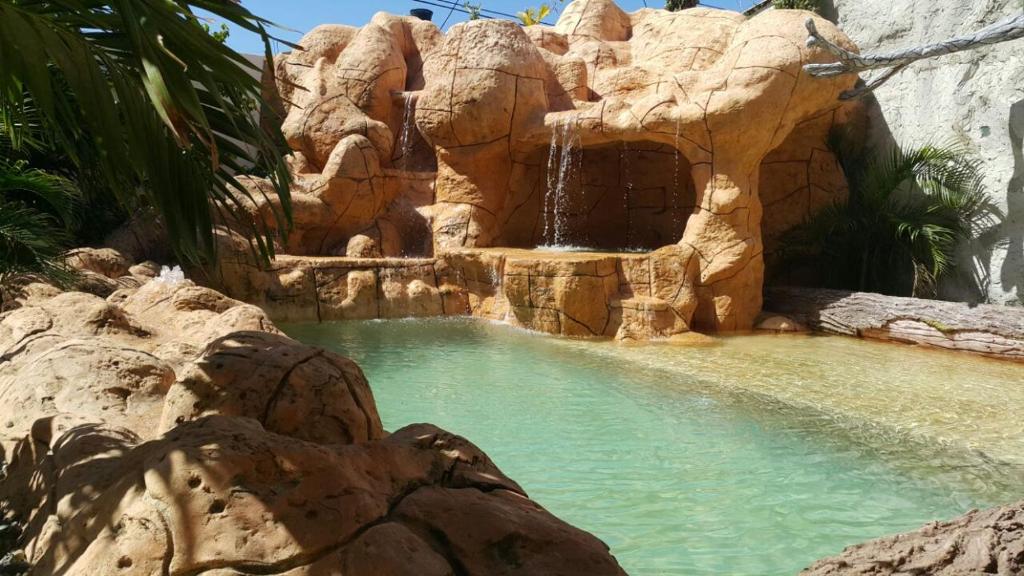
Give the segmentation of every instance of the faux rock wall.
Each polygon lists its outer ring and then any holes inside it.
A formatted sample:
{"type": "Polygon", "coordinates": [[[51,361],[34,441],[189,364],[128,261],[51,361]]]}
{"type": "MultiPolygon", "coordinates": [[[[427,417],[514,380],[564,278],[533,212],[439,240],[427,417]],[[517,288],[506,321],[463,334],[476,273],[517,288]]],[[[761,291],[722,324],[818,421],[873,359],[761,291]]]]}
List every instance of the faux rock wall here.
{"type": "Polygon", "coordinates": [[[458,249],[435,258],[343,258],[281,256],[267,269],[260,269],[243,260],[224,259],[218,284],[247,301],[258,305],[276,319],[286,321],[317,321],[449,316],[471,316],[506,322],[526,329],[572,337],[634,339],[668,337],[688,330],[684,319],[693,314],[693,295],[683,281],[688,263],[680,247],[672,245],[644,254],[580,253],[546,254],[516,249],[458,249]]]}
{"type": "MultiPolygon", "coordinates": [[[[1015,304],[1024,303],[1024,155],[1021,148],[1024,135],[1024,42],[1017,41],[915,63],[875,92],[879,107],[873,111],[873,139],[879,143],[892,139],[900,143],[946,142],[956,139],[967,143],[981,159],[986,186],[1008,214],[1002,229],[1004,244],[989,254],[980,254],[982,267],[987,273],[987,295],[993,302],[1015,304]]],[[[865,51],[884,51],[941,40],[982,28],[1022,9],[1019,0],[832,0],[823,14],[835,20],[843,31],[865,51]]]]}
{"type": "MultiPolygon", "coordinates": [[[[646,305],[672,310],[674,330],[749,330],[760,310],[766,238],[771,238],[844,192],[840,175],[823,142],[829,127],[846,118],[837,96],[856,81],[852,75],[823,80],[807,77],[802,65],[831,59],[822,49],[805,46],[807,11],[774,10],[749,19],[735,12],[702,8],[673,12],[647,8],[628,14],[610,0],[577,0],[566,5],[556,25],[523,27],[511,21],[483,20],[455,25],[443,35],[433,24],[380,12],[364,27],[318,26],[299,42],[306,49],[277,57],[274,68],[282,130],[291,149],[293,231],[277,252],[294,256],[347,258],[351,261],[316,265],[317,271],[364,266],[357,259],[434,257],[439,262],[458,250],[582,245],[589,249],[628,251],[640,248],[673,260],[673,288],[646,305]],[[771,200],[773,215],[765,217],[764,199],[771,200]]],[[[271,209],[278,203],[262,179],[249,178],[253,217],[274,223],[271,209]]],[[[613,304],[632,300],[628,289],[593,300],[588,316],[607,317],[613,304]]],[[[562,305],[558,323],[533,319],[536,328],[563,333],[570,312],[562,305]]],[[[831,23],[819,18],[819,28],[837,43],[854,48],[831,23]]],[[[531,257],[556,269],[567,262],[557,254],[531,257]]],[[[607,326],[585,321],[587,335],[606,335],[607,326]]],[[[337,280],[312,276],[317,294],[337,280]]],[[[572,292],[578,284],[558,281],[548,290],[572,292]]],[[[278,281],[273,274],[261,283],[268,298],[278,281]]],[[[582,301],[577,295],[565,294],[554,300],[582,301]]],[[[547,309],[512,303],[512,309],[547,309]]],[[[387,291],[388,282],[378,278],[378,289],[387,291]]],[[[377,302],[398,301],[385,293],[377,302]]],[[[390,270],[387,262],[368,266],[390,270]]]]}

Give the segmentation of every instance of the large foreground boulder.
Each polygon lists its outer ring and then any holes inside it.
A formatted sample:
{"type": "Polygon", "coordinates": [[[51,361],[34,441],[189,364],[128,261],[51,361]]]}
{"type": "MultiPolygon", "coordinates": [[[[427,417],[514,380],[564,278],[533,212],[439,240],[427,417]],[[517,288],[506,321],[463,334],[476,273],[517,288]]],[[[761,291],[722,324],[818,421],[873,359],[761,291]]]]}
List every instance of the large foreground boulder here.
{"type": "Polygon", "coordinates": [[[133,574],[438,575],[623,574],[604,543],[559,520],[532,501],[477,448],[464,439],[423,423],[388,434],[382,427],[368,383],[356,364],[332,353],[300,344],[282,335],[259,309],[189,283],[154,280],[138,288],[120,290],[108,299],[76,292],[25,299],[19,308],[0,314],[0,460],[8,463],[0,487],[0,517],[16,517],[24,529],[20,541],[34,574],[91,575],[133,574]]]}

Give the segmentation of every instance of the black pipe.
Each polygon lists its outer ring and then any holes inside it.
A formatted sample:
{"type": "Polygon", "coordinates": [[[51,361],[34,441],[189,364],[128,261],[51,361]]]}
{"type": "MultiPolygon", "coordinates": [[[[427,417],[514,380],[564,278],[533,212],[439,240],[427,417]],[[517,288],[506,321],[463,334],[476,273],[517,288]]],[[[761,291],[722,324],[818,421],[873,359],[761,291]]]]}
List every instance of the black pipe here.
{"type": "Polygon", "coordinates": [[[424,21],[431,21],[433,16],[433,11],[426,9],[418,8],[414,8],[409,11],[410,15],[424,21]]]}

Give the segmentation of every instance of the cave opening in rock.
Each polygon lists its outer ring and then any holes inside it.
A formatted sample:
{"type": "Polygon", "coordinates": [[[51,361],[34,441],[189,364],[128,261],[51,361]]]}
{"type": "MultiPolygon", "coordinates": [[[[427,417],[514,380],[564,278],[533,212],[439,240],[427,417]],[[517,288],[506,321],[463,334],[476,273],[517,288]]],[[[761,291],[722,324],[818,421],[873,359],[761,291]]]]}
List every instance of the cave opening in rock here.
{"type": "Polygon", "coordinates": [[[647,251],[678,242],[696,202],[690,164],[684,155],[672,146],[651,141],[623,142],[581,146],[572,134],[557,127],[550,148],[538,150],[532,159],[536,178],[530,200],[519,207],[509,220],[503,244],[511,247],[608,251],[647,251]]]}

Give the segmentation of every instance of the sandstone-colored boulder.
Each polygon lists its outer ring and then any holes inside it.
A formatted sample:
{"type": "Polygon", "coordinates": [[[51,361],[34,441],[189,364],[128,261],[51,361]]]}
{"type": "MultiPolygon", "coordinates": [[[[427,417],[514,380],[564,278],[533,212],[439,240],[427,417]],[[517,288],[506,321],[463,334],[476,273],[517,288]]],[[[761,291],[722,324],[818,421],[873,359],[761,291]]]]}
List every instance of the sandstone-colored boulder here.
{"type": "Polygon", "coordinates": [[[806,326],[795,320],[786,316],[777,314],[762,314],[758,319],[755,326],[757,330],[774,332],[778,333],[789,332],[808,332],[809,330],[806,326]]]}
{"type": "Polygon", "coordinates": [[[135,432],[140,438],[149,439],[157,433],[152,424],[159,419],[165,395],[175,377],[174,372],[168,364],[148,353],[111,343],[77,339],[67,339],[32,355],[32,361],[22,364],[18,370],[3,371],[0,393],[6,401],[0,419],[10,432],[29,430],[39,421],[56,414],[102,414],[105,420],[135,432]]]}
{"type": "Polygon", "coordinates": [[[112,248],[78,248],[68,252],[66,259],[68,266],[83,271],[90,271],[104,276],[108,278],[115,279],[128,274],[131,263],[125,255],[112,248]]]}
{"type": "MultiPolygon", "coordinates": [[[[375,224],[393,199],[383,181],[382,168],[391,162],[399,141],[403,110],[395,110],[395,96],[403,91],[422,89],[424,63],[440,42],[441,36],[435,25],[413,18],[379,13],[363,28],[332,25],[319,26],[298,42],[305,48],[278,57],[271,68],[274,78],[264,80],[274,107],[285,116],[281,129],[294,153],[290,165],[293,172],[292,205],[295,230],[281,251],[291,254],[345,254],[349,240],[375,224]]],[[[245,177],[241,181],[255,201],[251,212],[275,230],[281,203],[267,181],[245,177]]]]}
{"type": "Polygon", "coordinates": [[[499,490],[484,492],[470,488],[438,487],[420,489],[406,498],[395,508],[394,515],[402,521],[418,527],[421,533],[433,534],[451,547],[459,558],[463,570],[470,574],[497,574],[520,575],[577,573],[582,574],[613,574],[622,573],[612,558],[601,549],[601,544],[590,535],[563,523],[552,523],[541,520],[549,515],[545,510],[515,491],[499,490]]]}
{"type": "MultiPolygon", "coordinates": [[[[354,362],[281,335],[259,309],[186,281],[154,280],[115,299],[74,292],[28,300],[0,316],[0,448],[6,467],[0,487],[0,508],[23,522],[21,545],[36,574],[228,574],[255,571],[307,576],[322,574],[530,574],[537,570],[566,574],[623,574],[604,545],[593,536],[568,526],[535,504],[473,444],[429,425],[414,425],[387,435],[382,428],[368,383],[354,362]],[[449,531],[460,543],[454,548],[441,545],[449,531]],[[443,505],[426,494],[448,492],[443,505]],[[450,505],[460,513],[443,519],[450,505]]],[[[440,303],[431,259],[411,268],[405,260],[395,260],[391,269],[369,271],[382,277],[384,298],[385,314],[438,312],[421,308],[425,301],[440,303]]]]}
{"type": "Polygon", "coordinates": [[[138,278],[140,280],[158,277],[161,271],[161,265],[151,260],[148,260],[129,267],[128,272],[131,276],[138,278]]]}
{"type": "Polygon", "coordinates": [[[487,457],[469,443],[427,425],[410,426],[379,442],[321,445],[267,432],[256,422],[246,418],[211,416],[178,426],[158,440],[135,445],[112,429],[77,427],[52,440],[57,456],[49,466],[59,468],[71,434],[78,434],[76,442],[92,439],[118,446],[120,452],[108,453],[83,445],[74,447],[77,460],[102,466],[93,470],[94,484],[60,484],[51,492],[60,504],[49,522],[27,533],[35,569],[43,573],[89,574],[162,565],[174,573],[190,573],[210,566],[221,572],[257,565],[282,567],[293,575],[334,574],[376,560],[393,574],[452,573],[455,565],[470,575],[508,573],[623,574],[598,539],[566,525],[523,496],[520,488],[497,470],[487,457]],[[447,538],[458,544],[451,548],[437,547],[438,538],[447,538]],[[439,502],[435,494],[449,494],[439,502]]]}
{"type": "Polygon", "coordinates": [[[139,213],[104,239],[103,246],[115,250],[126,258],[130,262],[154,261],[161,262],[170,261],[174,256],[168,241],[166,227],[161,220],[149,213],[139,213]]]}
{"type": "Polygon", "coordinates": [[[333,64],[358,31],[356,27],[332,24],[323,24],[314,28],[302,37],[297,44],[303,48],[275,56],[274,69],[274,86],[276,94],[272,93],[270,97],[279,99],[279,111],[287,114],[296,101],[295,88],[304,85],[304,77],[322,57],[328,63],[333,64]]]}
{"type": "Polygon", "coordinates": [[[154,335],[147,344],[150,350],[173,365],[180,366],[194,358],[209,343],[225,335],[240,331],[278,332],[262,310],[257,307],[228,298],[213,290],[195,285],[188,281],[179,284],[150,282],[127,297],[120,307],[149,332],[154,335]]]}
{"type": "Polygon", "coordinates": [[[73,283],[75,289],[80,291],[98,296],[102,298],[106,298],[121,287],[118,281],[105,275],[88,270],[80,270],[73,283]]]}
{"type": "Polygon", "coordinates": [[[454,576],[454,569],[441,555],[436,552],[423,540],[402,524],[394,522],[386,522],[372,527],[356,539],[346,550],[339,562],[343,573],[360,574],[379,574],[383,576],[454,576]]]}
{"type": "Polygon", "coordinates": [[[261,332],[236,332],[209,343],[199,358],[184,369],[165,396],[160,431],[168,431],[185,422],[216,414],[251,418],[258,421],[268,431],[323,444],[363,442],[380,438],[383,432],[366,379],[354,363],[330,352],[305,346],[283,336],[261,332]],[[273,388],[266,386],[267,381],[277,383],[273,388]]]}
{"type": "Polygon", "coordinates": [[[1024,574],[1024,502],[980,511],[975,510],[948,522],[932,522],[915,531],[879,539],[849,547],[837,556],[818,561],[802,572],[801,576],[849,576],[869,574],[882,576],[912,574],[947,576],[974,574],[1024,574]]]}
{"type": "Polygon", "coordinates": [[[60,289],[50,284],[39,282],[30,282],[20,285],[13,285],[6,288],[5,298],[0,312],[11,310],[25,305],[49,299],[61,293],[60,289]]]}
{"type": "Polygon", "coordinates": [[[80,292],[65,292],[36,304],[33,308],[25,307],[19,311],[22,315],[31,313],[45,315],[50,323],[47,329],[66,337],[74,337],[87,338],[97,336],[107,336],[144,337],[150,334],[137,320],[131,317],[120,307],[112,304],[97,296],[80,292]]]}

